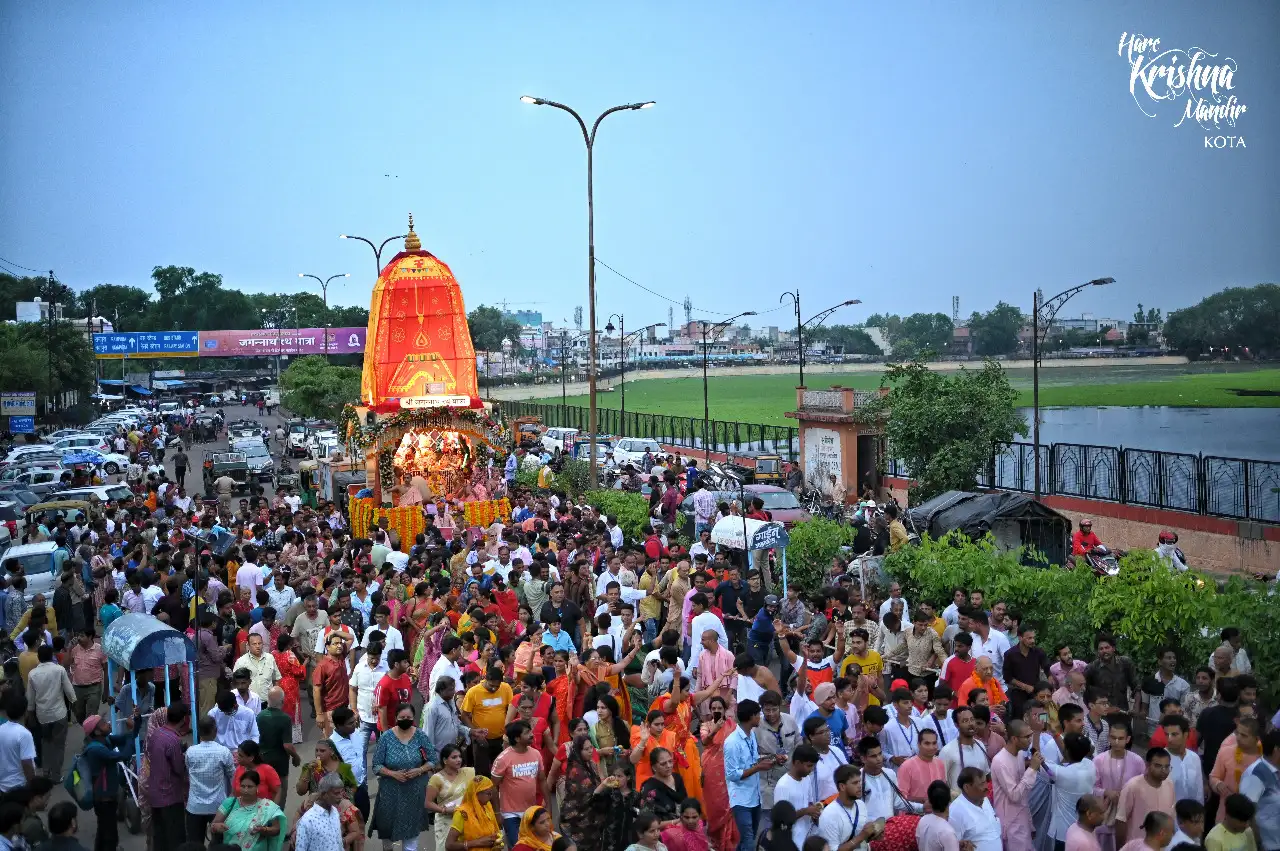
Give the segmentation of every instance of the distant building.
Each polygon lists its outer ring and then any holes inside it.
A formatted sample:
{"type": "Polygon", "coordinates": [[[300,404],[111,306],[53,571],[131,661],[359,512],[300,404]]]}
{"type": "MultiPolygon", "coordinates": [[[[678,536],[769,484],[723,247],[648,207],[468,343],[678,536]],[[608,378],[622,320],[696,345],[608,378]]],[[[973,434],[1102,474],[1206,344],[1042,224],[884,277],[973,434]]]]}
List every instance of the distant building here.
{"type": "Polygon", "coordinates": [[[541,311],[521,310],[519,311],[503,311],[503,315],[518,322],[525,328],[536,328],[541,327],[543,323],[541,311]]]}

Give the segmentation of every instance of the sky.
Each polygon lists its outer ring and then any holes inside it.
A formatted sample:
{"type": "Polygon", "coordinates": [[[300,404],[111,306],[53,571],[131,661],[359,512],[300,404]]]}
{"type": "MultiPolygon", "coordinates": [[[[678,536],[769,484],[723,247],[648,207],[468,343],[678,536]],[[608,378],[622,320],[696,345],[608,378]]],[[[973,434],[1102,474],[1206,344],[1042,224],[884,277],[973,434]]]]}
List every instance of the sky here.
{"type": "MultiPolygon", "coordinates": [[[[329,291],[333,303],[367,305],[376,272],[372,251],[341,233],[381,239],[403,232],[411,211],[425,247],[453,268],[469,306],[502,303],[561,322],[587,301],[586,156],[581,134],[570,115],[517,100],[526,93],[575,106],[588,120],[614,104],[654,100],[655,108],[612,114],[601,126],[594,149],[595,241],[599,260],[671,301],[693,300],[695,319],[755,310],[754,327],[794,322],[779,294],[799,287],[807,316],[849,298],[862,299],[829,321],[857,323],[873,312],[950,311],[957,295],[962,317],[1004,300],[1028,310],[1035,287],[1049,295],[1092,278],[1112,276],[1118,283],[1079,294],[1063,314],[1129,318],[1138,303],[1173,311],[1225,287],[1280,281],[1280,4],[1268,0],[1014,3],[731,2],[667,3],[335,3],[91,3],[7,3],[0,18],[0,259],[55,273],[76,290],[104,282],[148,287],[153,266],[175,264],[221,274],[226,285],[249,291],[297,292],[300,273],[352,273],[329,291]],[[1189,94],[1159,102],[1130,87],[1130,60],[1117,52],[1123,32],[1161,39],[1138,59],[1198,47],[1234,64],[1231,94],[1247,108],[1234,127],[1177,123],[1189,94]],[[1224,148],[1204,147],[1215,136],[1243,137],[1224,148]]],[[[668,302],[599,267],[597,303],[600,319],[622,312],[630,328],[668,320],[668,302]]]]}

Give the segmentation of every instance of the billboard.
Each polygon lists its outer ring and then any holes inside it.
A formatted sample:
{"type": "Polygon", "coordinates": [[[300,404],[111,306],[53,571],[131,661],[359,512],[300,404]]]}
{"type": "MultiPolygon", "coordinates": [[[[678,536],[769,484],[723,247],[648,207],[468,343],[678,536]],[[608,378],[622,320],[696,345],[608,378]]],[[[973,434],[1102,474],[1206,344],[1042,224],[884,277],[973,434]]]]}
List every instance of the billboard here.
{"type": "Polygon", "coordinates": [[[0,392],[0,415],[23,416],[34,416],[36,409],[36,395],[34,391],[0,392]]]}
{"type": "MultiPolygon", "coordinates": [[[[303,329],[269,329],[221,331],[119,332],[93,334],[94,355],[100,359],[117,359],[129,357],[241,357],[325,354],[325,328],[303,329]]],[[[328,354],[363,353],[366,327],[328,329],[328,354]]]]}
{"type": "Polygon", "coordinates": [[[203,357],[250,357],[276,355],[310,355],[326,353],[325,336],[327,330],[329,354],[345,354],[364,352],[366,327],[325,328],[204,331],[199,333],[199,355],[203,357]]]}
{"type": "Polygon", "coordinates": [[[102,359],[117,359],[127,357],[196,357],[199,353],[198,331],[167,331],[163,332],[117,332],[94,334],[93,339],[95,357],[102,359]]]}

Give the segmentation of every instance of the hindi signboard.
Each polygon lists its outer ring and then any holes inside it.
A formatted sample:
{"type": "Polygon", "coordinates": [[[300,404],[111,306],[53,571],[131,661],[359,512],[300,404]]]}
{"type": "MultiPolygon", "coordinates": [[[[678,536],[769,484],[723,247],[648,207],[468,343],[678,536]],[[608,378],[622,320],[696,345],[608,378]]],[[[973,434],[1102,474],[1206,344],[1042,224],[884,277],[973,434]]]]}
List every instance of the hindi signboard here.
{"type": "Polygon", "coordinates": [[[118,332],[94,334],[93,338],[95,357],[102,359],[118,359],[128,357],[195,357],[199,355],[199,333],[194,331],[167,331],[163,332],[118,332]]]}
{"type": "Polygon", "coordinates": [[[34,391],[0,392],[0,415],[4,415],[24,417],[33,417],[36,411],[36,395],[34,391]]]}
{"type": "Polygon", "coordinates": [[[34,434],[35,430],[34,416],[11,416],[9,419],[9,432],[12,434],[34,434]]]}
{"type": "Polygon", "coordinates": [[[200,332],[199,353],[201,357],[251,357],[283,355],[343,354],[362,353],[365,347],[366,327],[348,327],[344,328],[265,329],[200,332]],[[327,349],[325,342],[326,332],[328,336],[327,349]]]}

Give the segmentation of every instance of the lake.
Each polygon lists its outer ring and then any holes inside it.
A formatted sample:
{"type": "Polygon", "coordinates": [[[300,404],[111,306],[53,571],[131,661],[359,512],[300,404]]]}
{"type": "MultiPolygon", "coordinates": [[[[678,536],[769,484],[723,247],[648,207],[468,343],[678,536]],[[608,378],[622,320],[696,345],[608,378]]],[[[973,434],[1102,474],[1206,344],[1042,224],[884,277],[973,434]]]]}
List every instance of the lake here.
{"type": "MultiPolygon", "coordinates": [[[[1091,407],[1041,408],[1041,443],[1069,443],[1167,451],[1234,458],[1280,461],[1280,410],[1272,408],[1091,407]]],[[[1030,441],[1032,408],[1020,409],[1028,424],[1028,435],[1024,440],[1030,441]]]]}

